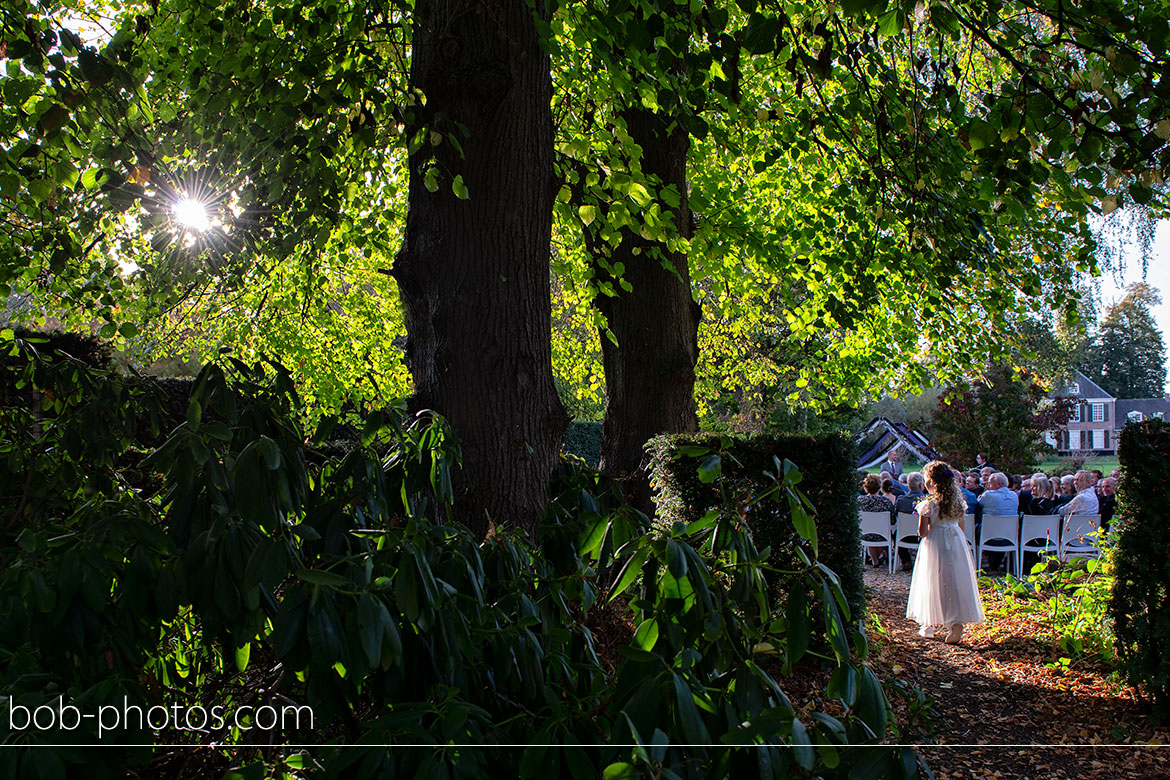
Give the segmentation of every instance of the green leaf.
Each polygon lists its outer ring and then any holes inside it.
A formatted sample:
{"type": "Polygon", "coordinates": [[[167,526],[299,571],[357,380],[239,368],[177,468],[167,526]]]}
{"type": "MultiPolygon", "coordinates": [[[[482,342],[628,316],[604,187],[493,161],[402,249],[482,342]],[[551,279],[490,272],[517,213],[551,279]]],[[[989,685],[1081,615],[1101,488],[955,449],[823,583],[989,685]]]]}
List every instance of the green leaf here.
{"type": "Polygon", "coordinates": [[[904,26],[905,18],[904,14],[901,10],[894,8],[878,16],[878,30],[880,35],[887,37],[892,37],[898,35],[902,32],[904,26]]]}
{"type": "Polygon", "coordinates": [[[645,186],[637,182],[633,182],[629,185],[628,194],[637,205],[644,208],[650,205],[652,198],[645,186]]]}
{"type": "Polygon", "coordinates": [[[639,649],[646,651],[651,651],[655,645],[659,636],[659,628],[656,619],[650,619],[642,622],[636,631],[632,641],[634,646],[639,649]]]}
{"type": "Polygon", "coordinates": [[[887,702],[879,680],[869,667],[862,667],[860,675],[860,682],[858,691],[857,710],[860,717],[869,727],[877,738],[882,740],[885,736],[888,723],[887,716],[887,702]]]}
{"type": "Polygon", "coordinates": [[[668,568],[671,574],[677,579],[686,576],[688,568],[687,559],[682,547],[680,544],[672,539],[668,539],[666,545],[666,554],[668,568]]]}
{"type": "Polygon", "coordinates": [[[191,399],[188,405],[187,416],[187,423],[190,429],[194,431],[198,428],[202,419],[202,406],[197,399],[191,399]]]}
{"type": "MultiPolygon", "coordinates": [[[[544,768],[545,757],[549,748],[548,744],[532,744],[525,749],[521,757],[519,768],[519,777],[523,780],[528,780],[540,776],[544,768]]],[[[547,734],[543,734],[544,739],[538,741],[542,743],[547,742],[547,734]]]]}
{"type": "Polygon", "coordinates": [[[791,731],[792,735],[793,754],[798,764],[806,770],[812,770],[815,763],[815,754],[806,728],[799,718],[793,718],[791,731]]]}
{"type": "Polygon", "coordinates": [[[379,666],[381,659],[383,628],[382,615],[384,607],[380,610],[378,600],[369,593],[363,593],[359,598],[357,608],[357,622],[361,645],[371,668],[379,666]]]}
{"type": "Polygon", "coordinates": [[[799,582],[795,582],[792,586],[787,599],[785,615],[788,627],[787,633],[788,659],[789,663],[794,664],[798,662],[808,650],[811,634],[811,619],[808,613],[808,601],[806,592],[799,582]]]}
{"type": "Polygon", "coordinates": [[[696,457],[708,454],[712,451],[709,447],[698,445],[682,445],[677,448],[677,453],[690,457],[696,457]]]}
{"type": "Polygon", "coordinates": [[[721,475],[721,457],[714,453],[703,458],[698,465],[698,476],[701,483],[706,484],[712,483],[721,475]]]}
{"type": "Polygon", "coordinates": [[[458,175],[456,175],[452,183],[452,190],[456,197],[462,200],[469,200],[469,190],[464,182],[461,174],[458,175]]]}
{"type": "Polygon", "coordinates": [[[281,454],[279,446],[275,441],[268,437],[262,435],[258,441],[259,448],[269,470],[274,471],[280,468],[281,460],[281,454]]]}
{"type": "Polygon", "coordinates": [[[610,595],[608,600],[611,601],[627,589],[639,575],[642,567],[651,552],[650,546],[642,546],[626,563],[610,595]]]}
{"type": "Polygon", "coordinates": [[[780,29],[780,22],[776,18],[756,12],[751,14],[743,35],[743,44],[749,53],[759,55],[770,53],[776,48],[776,42],[780,29]]]}
{"type": "Polygon", "coordinates": [[[818,549],[817,530],[815,520],[805,509],[797,497],[789,492],[788,499],[791,517],[795,529],[802,538],[809,542],[815,554],[818,549]]]}
{"type": "Polygon", "coordinates": [[[246,642],[241,646],[236,648],[235,653],[235,663],[237,670],[241,673],[245,672],[248,666],[250,658],[251,642],[246,642]]]}
{"type": "Polygon", "coordinates": [[[301,569],[294,573],[298,578],[305,582],[315,585],[331,588],[345,587],[349,581],[344,577],[335,573],[327,571],[315,569],[301,569]]]}
{"type": "Polygon", "coordinates": [[[578,208],[578,213],[583,225],[587,227],[595,221],[597,214],[597,210],[595,206],[591,205],[583,205],[578,208]]]}
{"type": "Polygon", "coordinates": [[[610,526],[610,519],[608,515],[602,515],[597,517],[590,523],[582,537],[580,553],[583,556],[590,556],[597,552],[601,545],[610,526]]]}
{"type": "Polygon", "coordinates": [[[637,770],[634,765],[624,762],[619,762],[608,765],[603,772],[603,780],[635,780],[639,776],[637,770]]]}
{"type": "Polygon", "coordinates": [[[675,673],[672,678],[676,694],[676,702],[684,734],[691,744],[700,745],[708,744],[712,741],[710,735],[700,716],[692,692],[681,675],[675,673]]]}

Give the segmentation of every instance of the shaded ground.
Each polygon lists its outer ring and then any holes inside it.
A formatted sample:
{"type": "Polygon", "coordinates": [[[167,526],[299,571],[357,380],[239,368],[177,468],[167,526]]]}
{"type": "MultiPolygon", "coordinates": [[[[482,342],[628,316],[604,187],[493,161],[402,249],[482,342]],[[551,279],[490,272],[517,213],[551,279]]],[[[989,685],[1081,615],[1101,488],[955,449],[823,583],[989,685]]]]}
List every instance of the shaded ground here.
{"type": "MultiPolygon", "coordinates": [[[[1151,726],[1142,715],[1133,690],[1111,677],[1106,669],[1086,663],[1063,670],[1047,666],[1056,653],[1037,637],[1043,633],[1031,618],[1002,615],[1002,599],[993,592],[983,591],[988,623],[972,628],[957,647],[917,636],[918,625],[904,618],[911,573],[866,570],[871,606],[886,634],[875,632],[875,667],[883,677],[900,679],[917,686],[936,702],[932,708],[937,717],[932,734],[903,734],[905,741],[915,743],[939,780],[967,778],[1170,778],[1170,739],[1170,728],[1151,726]]],[[[904,701],[895,702],[904,723],[914,721],[913,707],[904,701]]]]}

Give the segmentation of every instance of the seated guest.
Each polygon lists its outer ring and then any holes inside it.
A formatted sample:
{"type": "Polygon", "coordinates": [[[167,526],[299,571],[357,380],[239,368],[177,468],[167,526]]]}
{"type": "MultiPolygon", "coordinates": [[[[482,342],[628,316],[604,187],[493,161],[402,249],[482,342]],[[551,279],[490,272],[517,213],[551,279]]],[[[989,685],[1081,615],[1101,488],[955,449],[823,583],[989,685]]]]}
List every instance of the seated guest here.
{"type": "MultiPolygon", "coordinates": [[[[890,500],[880,495],[881,479],[875,474],[868,474],[865,479],[864,484],[865,495],[861,496],[858,501],[859,510],[867,512],[886,512],[893,520],[894,504],[890,500]]],[[[877,548],[870,547],[866,548],[872,564],[877,567],[881,562],[877,556],[877,548]]],[[[873,534],[865,534],[862,538],[868,541],[876,541],[881,538],[873,534]]]]}
{"type": "Polygon", "coordinates": [[[925,485],[923,475],[919,472],[912,472],[908,474],[908,492],[899,498],[895,504],[895,511],[900,513],[917,514],[916,507],[920,500],[925,497],[925,485]]]}
{"type": "Polygon", "coordinates": [[[966,476],[966,489],[977,497],[982,493],[984,489],[981,485],[979,476],[973,473],[966,476]]]}
{"type": "Polygon", "coordinates": [[[1104,477],[1103,471],[1099,469],[1094,469],[1089,472],[1091,476],[1091,483],[1096,491],[1098,484],[1104,477]]]}
{"type": "Polygon", "coordinates": [[[1020,509],[1024,514],[1043,515],[1052,514],[1056,508],[1052,496],[1053,485],[1044,474],[1035,474],[1032,478],[1032,491],[1027,504],[1025,505],[1022,492],[1020,498],[1020,509]]]}
{"type": "Polygon", "coordinates": [[[892,480],[892,492],[897,496],[903,496],[907,491],[906,484],[906,474],[905,472],[895,479],[892,480]]]}
{"type": "Polygon", "coordinates": [[[1016,474],[1008,474],[1008,486],[1011,491],[1019,494],[1022,490],[1022,481],[1020,476],[1016,474]]]}
{"type": "Polygon", "coordinates": [[[1022,513],[1027,513],[1027,508],[1030,504],[1033,497],[1033,477],[1022,478],[1021,487],[1017,494],[1019,501],[1019,508],[1022,513]]]}
{"type": "MultiPolygon", "coordinates": [[[[925,481],[921,472],[910,472],[907,477],[908,491],[905,495],[900,496],[895,503],[895,512],[904,513],[917,515],[917,505],[925,496],[925,481]]],[[[899,559],[903,570],[909,569],[911,565],[910,551],[902,547],[899,551],[899,559]]],[[[918,541],[916,537],[910,541],[918,541]]]]}
{"type": "Polygon", "coordinates": [[[1088,471],[1080,470],[1074,475],[1074,486],[1077,492],[1071,499],[1058,508],[1057,513],[1063,517],[1075,514],[1080,515],[1086,514],[1091,515],[1099,514],[1099,502],[1091,483],[1092,477],[1088,471]]]}
{"type": "Polygon", "coordinates": [[[977,499],[982,507],[984,517],[991,515],[1017,515],[1019,510],[1019,497],[1008,488],[1008,478],[1002,472],[993,472],[988,478],[987,490],[977,499]]]}
{"type": "MultiPolygon", "coordinates": [[[[960,478],[956,478],[959,490],[965,501],[968,514],[974,514],[979,507],[978,500],[978,496],[964,485],[964,480],[960,478]]],[[[970,483],[970,478],[968,478],[966,483],[970,483]]]]}
{"type": "Polygon", "coordinates": [[[1059,487],[1054,486],[1054,504],[1058,508],[1069,502],[1076,495],[1075,480],[1075,476],[1071,474],[1065,474],[1060,478],[1059,487]]]}
{"type": "Polygon", "coordinates": [[[1108,529],[1110,523],[1116,508],[1116,489],[1117,481],[1112,477],[1108,477],[1101,480],[1098,484],[1098,501],[1101,518],[1101,525],[1102,529],[1108,529]]]}
{"type": "Polygon", "coordinates": [[[887,475],[882,481],[880,494],[892,502],[896,504],[899,498],[898,494],[894,492],[894,488],[895,480],[891,479],[887,475]]]}
{"type": "MultiPolygon", "coordinates": [[[[1019,506],[1018,496],[1008,488],[1008,477],[1001,472],[992,472],[987,479],[987,489],[979,498],[979,504],[982,509],[980,521],[980,527],[987,516],[1014,516],[1018,514],[1019,506]]],[[[989,569],[995,569],[1004,566],[1007,558],[1006,554],[1001,553],[997,554],[988,552],[988,559],[989,569]]]]}
{"type": "Polygon", "coordinates": [[[992,473],[994,473],[994,469],[990,467],[984,467],[979,470],[980,482],[984,489],[990,489],[988,486],[988,481],[992,473]]]}

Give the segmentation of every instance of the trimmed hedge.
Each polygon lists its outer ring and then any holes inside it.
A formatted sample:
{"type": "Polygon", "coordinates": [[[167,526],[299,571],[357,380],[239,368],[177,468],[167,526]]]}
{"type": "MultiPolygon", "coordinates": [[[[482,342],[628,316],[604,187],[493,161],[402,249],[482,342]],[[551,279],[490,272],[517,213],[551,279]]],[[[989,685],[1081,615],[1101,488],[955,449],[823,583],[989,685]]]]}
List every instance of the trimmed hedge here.
{"type": "Polygon", "coordinates": [[[566,432],[562,447],[562,453],[580,457],[591,469],[597,469],[600,464],[602,440],[602,424],[598,422],[572,420],[566,432]]]}
{"type": "MultiPolygon", "coordinates": [[[[798,488],[807,495],[815,509],[820,561],[836,572],[855,619],[864,607],[864,586],[859,552],[860,538],[857,503],[855,442],[839,432],[817,436],[752,434],[741,438],[702,433],[658,436],[646,445],[651,454],[651,480],[657,495],[659,521],[668,524],[679,522],[690,524],[700,519],[708,510],[725,505],[725,491],[729,491],[740,506],[771,488],[775,482],[764,473],[776,471],[775,459],[791,461],[803,474],[798,488]],[[704,448],[720,455],[718,463],[707,459],[713,455],[696,457],[692,454],[704,448]],[[712,468],[718,469],[719,479],[712,479],[712,468]]],[[[757,548],[771,547],[770,568],[787,572],[802,567],[796,546],[805,544],[795,529],[787,502],[765,501],[746,508],[745,516],[757,548]]],[[[784,576],[773,577],[773,582],[781,583],[784,576]]]]}
{"type": "Polygon", "coordinates": [[[1166,531],[1166,516],[1170,501],[1170,482],[1165,478],[1170,471],[1170,425],[1158,418],[1125,426],[1120,436],[1118,455],[1124,475],[1118,490],[1118,504],[1113,523],[1118,532],[1115,560],[1115,579],[1109,608],[1114,624],[1117,649],[1129,682],[1148,695],[1157,714],[1162,717],[1170,716],[1170,535],[1166,531]]]}

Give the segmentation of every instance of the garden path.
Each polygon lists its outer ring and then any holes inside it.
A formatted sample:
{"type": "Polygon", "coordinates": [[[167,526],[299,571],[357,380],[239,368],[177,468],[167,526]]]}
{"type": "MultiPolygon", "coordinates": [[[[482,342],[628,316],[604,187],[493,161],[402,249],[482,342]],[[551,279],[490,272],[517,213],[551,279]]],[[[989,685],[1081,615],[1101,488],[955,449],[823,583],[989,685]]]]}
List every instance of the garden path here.
{"type": "MultiPolygon", "coordinates": [[[[1113,678],[1102,665],[1083,660],[1063,669],[1048,665],[1059,654],[1052,643],[1044,640],[1042,626],[1029,616],[1006,615],[1003,598],[991,588],[982,588],[988,623],[972,628],[957,647],[917,636],[918,625],[904,618],[911,573],[866,570],[870,608],[881,627],[872,633],[875,666],[880,675],[918,686],[935,701],[936,722],[931,733],[904,734],[903,740],[914,743],[938,780],[974,778],[1164,778],[1170,775],[1170,729],[1151,726],[1143,717],[1132,690],[1113,678]]],[[[907,701],[896,701],[900,722],[914,722],[914,713],[907,701]]]]}

